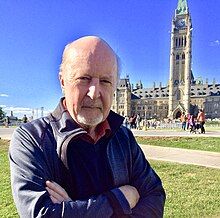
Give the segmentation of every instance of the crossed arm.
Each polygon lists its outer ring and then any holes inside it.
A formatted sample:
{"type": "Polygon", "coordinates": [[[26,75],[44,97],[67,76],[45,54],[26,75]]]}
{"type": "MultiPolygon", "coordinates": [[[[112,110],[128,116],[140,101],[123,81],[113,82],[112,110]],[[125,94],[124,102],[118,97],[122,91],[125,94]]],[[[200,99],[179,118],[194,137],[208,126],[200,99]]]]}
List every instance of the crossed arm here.
{"type": "MultiPolygon", "coordinates": [[[[82,201],[80,200],[72,201],[64,189],[54,182],[47,181],[45,186],[45,178],[53,178],[51,175],[51,170],[45,160],[50,155],[42,152],[38,146],[21,130],[15,132],[11,144],[9,153],[11,169],[11,175],[13,194],[16,205],[21,217],[80,217],[91,217],[95,215],[97,217],[111,217],[115,211],[106,195],[104,193],[96,197],[92,196],[88,199],[82,201]]],[[[160,180],[146,161],[144,156],[139,147],[135,145],[132,149],[133,163],[131,180],[130,184],[116,188],[119,192],[119,199],[129,205],[122,210],[131,217],[162,217],[165,198],[165,195],[160,180]]]]}
{"type": "MultiPolygon", "coordinates": [[[[61,204],[64,201],[71,201],[71,199],[68,195],[66,191],[58,184],[54,182],[48,181],[46,181],[46,189],[48,192],[52,201],[55,205],[55,203],[61,204]]],[[[132,186],[128,185],[123,186],[119,187],[119,189],[123,194],[128,202],[131,209],[135,207],[139,200],[140,196],[136,188],[132,186]]]]}

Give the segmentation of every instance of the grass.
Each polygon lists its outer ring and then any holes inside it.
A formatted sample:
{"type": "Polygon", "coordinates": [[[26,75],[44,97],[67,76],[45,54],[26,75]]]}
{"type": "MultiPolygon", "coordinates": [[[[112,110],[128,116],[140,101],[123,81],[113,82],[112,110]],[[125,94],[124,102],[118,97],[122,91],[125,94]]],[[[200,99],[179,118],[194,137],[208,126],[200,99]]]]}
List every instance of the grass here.
{"type": "Polygon", "coordinates": [[[220,178],[220,170],[216,169],[212,169],[203,167],[188,165],[184,165],[165,162],[155,161],[150,161],[152,166],[156,171],[162,180],[164,187],[166,191],[167,197],[165,209],[165,213],[164,217],[173,217],[184,218],[191,217],[195,218],[210,217],[220,217],[220,188],[219,184],[220,178]]]}
{"type": "Polygon", "coordinates": [[[145,144],[158,146],[167,147],[171,147],[188,149],[201,150],[205,151],[220,152],[220,136],[219,138],[217,137],[151,137],[145,136],[147,137],[141,137],[137,136],[136,138],[139,144],[145,144]]]}
{"type": "Polygon", "coordinates": [[[0,167],[1,165],[0,172],[0,185],[1,189],[0,196],[0,217],[9,218],[13,218],[18,217],[15,206],[14,205],[11,192],[10,181],[10,174],[9,169],[8,154],[7,156],[9,141],[5,140],[0,140],[0,167]]]}
{"type": "MultiPolygon", "coordinates": [[[[164,217],[179,217],[177,218],[186,217],[209,217],[220,216],[220,188],[219,184],[220,178],[220,170],[194,166],[190,165],[183,165],[157,161],[151,161],[151,164],[162,179],[167,195],[164,217]]],[[[0,140],[0,162],[1,166],[0,173],[0,185],[1,189],[0,196],[0,217],[9,218],[18,217],[13,201],[11,193],[10,183],[9,166],[7,153],[9,141],[4,140],[0,140]]]]}
{"type": "Polygon", "coordinates": [[[219,131],[220,130],[220,126],[218,126],[206,125],[205,127],[206,131],[219,131]]]}

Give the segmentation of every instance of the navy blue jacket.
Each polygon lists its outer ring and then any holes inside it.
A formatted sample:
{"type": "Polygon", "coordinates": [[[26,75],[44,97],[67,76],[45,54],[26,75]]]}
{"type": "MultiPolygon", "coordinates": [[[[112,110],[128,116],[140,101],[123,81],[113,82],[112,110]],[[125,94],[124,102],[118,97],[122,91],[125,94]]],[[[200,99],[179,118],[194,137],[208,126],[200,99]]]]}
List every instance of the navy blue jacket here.
{"type": "Polygon", "coordinates": [[[105,193],[82,200],[75,200],[58,204],[53,204],[45,187],[45,183],[48,179],[54,181],[61,185],[70,194],[75,191],[71,189],[71,176],[68,168],[66,150],[72,139],[86,133],[84,129],[78,127],[63,107],[61,101],[55,111],[47,117],[42,118],[23,125],[15,130],[11,142],[9,150],[12,190],[14,199],[18,212],[21,217],[63,217],[67,218],[74,217],[112,217],[113,213],[116,214],[114,203],[114,198],[121,206],[124,216],[129,217],[162,217],[163,213],[165,198],[165,193],[159,178],[145,158],[131,131],[121,125],[123,118],[111,111],[107,119],[113,131],[109,142],[107,146],[107,152],[108,160],[114,182],[114,188],[110,191],[113,195],[111,196],[105,193]],[[140,195],[140,199],[135,208],[131,209],[128,203],[118,187],[128,184],[137,188],[140,195]]]}

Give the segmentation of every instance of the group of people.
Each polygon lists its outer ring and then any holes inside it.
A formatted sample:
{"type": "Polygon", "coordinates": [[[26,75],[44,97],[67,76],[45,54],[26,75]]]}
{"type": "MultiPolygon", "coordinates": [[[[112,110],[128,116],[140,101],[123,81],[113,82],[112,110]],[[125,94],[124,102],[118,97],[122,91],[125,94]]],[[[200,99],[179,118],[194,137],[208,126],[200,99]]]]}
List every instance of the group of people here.
{"type": "Polygon", "coordinates": [[[141,118],[139,114],[134,114],[136,115],[129,116],[131,117],[125,116],[123,123],[124,126],[131,129],[140,129],[141,127],[141,118]]]}
{"type": "Polygon", "coordinates": [[[185,131],[187,129],[191,130],[190,131],[190,133],[195,133],[200,130],[202,130],[198,133],[205,134],[205,126],[204,128],[205,120],[205,114],[203,110],[201,109],[200,109],[198,114],[199,115],[195,116],[191,114],[187,114],[186,116],[185,112],[182,113],[180,119],[182,125],[182,129],[185,131]]]}
{"type": "MultiPolygon", "coordinates": [[[[6,116],[4,120],[4,125],[7,129],[11,123],[10,117],[8,116],[6,116]]],[[[28,121],[28,119],[26,115],[24,115],[22,119],[22,123],[27,123],[28,121]]]]}

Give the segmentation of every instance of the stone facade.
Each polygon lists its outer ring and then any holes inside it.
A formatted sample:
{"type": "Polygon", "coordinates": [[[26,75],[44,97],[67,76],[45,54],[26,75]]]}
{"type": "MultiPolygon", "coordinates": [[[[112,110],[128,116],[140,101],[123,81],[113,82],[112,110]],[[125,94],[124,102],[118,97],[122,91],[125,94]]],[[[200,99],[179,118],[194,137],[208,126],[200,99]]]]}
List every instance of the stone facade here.
{"type": "Polygon", "coordinates": [[[170,62],[170,77],[167,86],[162,86],[161,82],[158,86],[154,83],[152,88],[144,88],[140,80],[134,88],[130,83],[129,77],[120,80],[116,92],[115,92],[112,106],[112,110],[124,116],[130,116],[134,114],[138,114],[143,118],[152,119],[150,118],[162,119],[167,118],[174,119],[179,117],[182,112],[188,113],[196,115],[198,113],[198,109],[204,109],[207,118],[220,118],[220,84],[216,84],[215,80],[209,85],[207,78],[205,82],[200,78],[195,80],[191,69],[192,55],[192,22],[186,0],[179,0],[177,8],[175,11],[175,15],[172,20],[171,39],[170,62]]]}

